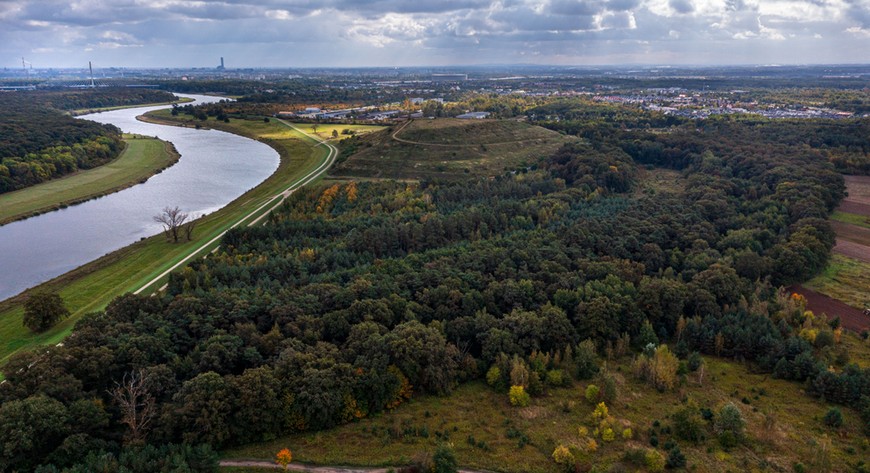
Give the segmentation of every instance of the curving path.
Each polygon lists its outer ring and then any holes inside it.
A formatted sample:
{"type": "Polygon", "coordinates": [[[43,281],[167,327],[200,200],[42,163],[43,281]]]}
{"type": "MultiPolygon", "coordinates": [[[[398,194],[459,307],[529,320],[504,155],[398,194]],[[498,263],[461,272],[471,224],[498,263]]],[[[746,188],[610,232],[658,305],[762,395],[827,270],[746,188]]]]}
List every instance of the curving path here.
{"type": "Polygon", "coordinates": [[[143,285],[132,293],[140,294],[156,284],[172,272],[193,259],[203,252],[217,243],[223,237],[226,232],[243,224],[248,220],[257,216],[246,225],[252,226],[261,222],[269,213],[280,205],[289,196],[298,189],[322,176],[334,163],[338,153],[334,145],[311,135],[292,125],[282,120],[277,121],[295,130],[304,136],[319,143],[314,146],[325,145],[329,151],[327,156],[319,166],[308,174],[294,181],[283,190],[270,198],[264,203],[241,217],[232,225],[207,242],[190,251],[187,255],[169,268],[143,285]]]}

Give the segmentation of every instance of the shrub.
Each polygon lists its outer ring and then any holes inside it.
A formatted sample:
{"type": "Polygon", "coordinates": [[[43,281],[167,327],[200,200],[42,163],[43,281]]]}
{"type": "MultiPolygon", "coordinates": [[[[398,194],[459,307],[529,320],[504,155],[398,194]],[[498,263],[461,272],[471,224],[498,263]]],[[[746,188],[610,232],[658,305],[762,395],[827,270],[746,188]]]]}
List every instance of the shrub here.
{"type": "Polygon", "coordinates": [[[674,446],[669,452],[666,461],[666,466],[669,468],[678,468],[682,467],[686,465],[686,459],[680,450],[678,446],[674,446]]]}
{"type": "Polygon", "coordinates": [[[434,473],[457,473],[457,461],[451,448],[441,443],[436,449],[436,450],[432,457],[433,469],[434,473]]]}
{"type": "Polygon", "coordinates": [[[596,407],[592,414],[592,419],[596,424],[605,419],[609,416],[609,410],[604,402],[599,402],[596,407]]]}
{"type": "Polygon", "coordinates": [[[618,390],[616,381],[614,376],[604,372],[600,378],[601,390],[600,395],[605,402],[612,403],[616,401],[618,396],[618,390]]]}
{"type": "Polygon", "coordinates": [[[666,461],[663,455],[657,451],[653,449],[647,449],[644,455],[644,462],[647,469],[651,472],[661,472],[665,469],[666,461]]]}
{"type": "Polygon", "coordinates": [[[487,372],[486,376],[486,380],[488,385],[494,388],[498,388],[498,385],[501,384],[501,371],[497,366],[493,365],[487,372]]]}
{"type": "Polygon", "coordinates": [[[623,430],[622,434],[622,438],[626,440],[629,440],[633,438],[633,432],[631,428],[627,428],[623,430]]]}
{"type": "Polygon", "coordinates": [[[720,410],[714,424],[714,428],[716,432],[720,437],[720,442],[723,435],[727,436],[733,436],[733,440],[738,441],[742,440],[745,426],[745,422],[739,409],[733,403],[729,403],[720,410]]]}
{"type": "Polygon", "coordinates": [[[276,463],[280,465],[286,469],[287,465],[292,462],[292,454],[290,450],[285,448],[281,450],[276,454],[276,463]]]}
{"type": "Polygon", "coordinates": [[[616,436],[615,433],[612,428],[608,427],[607,427],[602,430],[601,435],[602,440],[606,442],[610,442],[614,441],[616,436]]]}
{"type": "Polygon", "coordinates": [[[548,385],[552,386],[557,387],[565,385],[566,378],[565,378],[563,370],[557,369],[555,370],[549,370],[546,375],[546,381],[548,385]]]}
{"type": "Polygon", "coordinates": [[[509,394],[509,398],[511,405],[519,407],[525,407],[529,405],[530,401],[530,397],[529,395],[522,386],[515,386],[510,387],[509,394]]]}
{"type": "Polygon", "coordinates": [[[824,424],[830,427],[837,428],[841,427],[843,424],[843,417],[841,411],[837,408],[832,408],[828,410],[823,419],[824,424]]]}
{"type": "Polygon", "coordinates": [[[599,387],[593,384],[591,384],[586,387],[585,394],[585,398],[591,403],[595,403],[598,399],[600,392],[599,387]]]}
{"type": "Polygon", "coordinates": [[[558,445],[554,450],[552,456],[553,460],[559,465],[567,470],[573,468],[575,461],[574,456],[568,448],[563,445],[558,445]]]}
{"type": "Polygon", "coordinates": [[[674,434],[680,439],[696,443],[703,440],[703,436],[704,422],[696,405],[691,401],[687,406],[679,410],[672,415],[673,427],[674,434]]]}

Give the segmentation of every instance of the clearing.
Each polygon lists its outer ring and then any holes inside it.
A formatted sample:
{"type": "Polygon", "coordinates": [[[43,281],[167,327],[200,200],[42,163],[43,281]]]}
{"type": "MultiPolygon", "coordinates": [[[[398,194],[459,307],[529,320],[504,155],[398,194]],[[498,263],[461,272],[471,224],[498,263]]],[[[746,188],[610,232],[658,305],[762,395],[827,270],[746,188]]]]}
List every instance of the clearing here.
{"type": "Polygon", "coordinates": [[[20,190],[0,195],[0,225],[109,194],[145,181],[150,177],[177,162],[179,156],[172,144],[154,138],[135,135],[124,135],[126,147],[117,159],[104,165],[91,169],[82,171],[20,190]]]}
{"type": "MultiPolygon", "coordinates": [[[[480,381],[461,385],[448,397],[424,396],[416,397],[393,411],[320,432],[303,433],[223,452],[223,460],[272,460],[279,449],[290,448],[296,461],[327,465],[395,466],[407,464],[420,452],[432,452],[440,441],[452,444],[460,466],[507,472],[553,472],[556,467],[551,457],[556,444],[579,446],[581,439],[577,428],[584,426],[593,431],[590,415],[594,407],[582,396],[587,382],[575,383],[571,387],[552,389],[547,395],[533,399],[528,408],[511,407],[505,393],[498,393],[480,381]]],[[[800,383],[774,379],[768,375],[754,373],[749,365],[713,357],[705,357],[705,376],[690,372],[684,385],[671,392],[660,392],[632,376],[628,358],[607,362],[618,383],[619,399],[608,407],[621,425],[633,429],[633,439],[624,441],[619,434],[611,443],[598,440],[599,450],[577,459],[583,464],[603,466],[619,462],[627,449],[650,448],[650,431],[658,424],[659,453],[664,444],[675,438],[667,432],[671,424],[670,415],[684,406],[683,400],[687,398],[715,411],[730,401],[739,408],[747,422],[748,443],[726,453],[708,431],[707,439],[696,445],[682,440],[677,441],[692,472],[747,471],[765,464],[774,471],[791,471],[794,463],[803,462],[810,472],[820,445],[828,445],[827,453],[835,471],[841,471],[867,455],[867,444],[860,433],[860,419],[853,409],[841,407],[846,423],[840,431],[825,427],[821,420],[829,406],[805,394],[800,383]]],[[[863,353],[870,351],[867,342],[847,334],[854,347],[863,353]]]]}
{"type": "Polygon", "coordinates": [[[479,120],[435,119],[431,120],[412,120],[383,131],[343,140],[340,145],[341,158],[330,174],[337,177],[381,178],[402,179],[448,178],[470,175],[494,176],[521,167],[527,167],[552,154],[565,143],[576,139],[536,126],[512,120],[479,120]]]}

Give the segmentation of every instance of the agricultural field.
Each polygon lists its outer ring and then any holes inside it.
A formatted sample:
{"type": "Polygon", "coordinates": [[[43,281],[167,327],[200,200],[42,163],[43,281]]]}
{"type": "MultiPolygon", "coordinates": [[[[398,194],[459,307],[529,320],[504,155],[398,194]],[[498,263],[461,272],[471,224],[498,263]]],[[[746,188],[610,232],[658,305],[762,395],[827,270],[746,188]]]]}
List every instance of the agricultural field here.
{"type": "Polygon", "coordinates": [[[341,141],[341,158],[330,174],[340,177],[414,179],[435,178],[459,178],[471,176],[492,176],[522,167],[530,166],[553,153],[564,143],[577,140],[552,131],[522,122],[505,120],[475,120],[436,119],[432,120],[415,120],[403,125],[396,125],[384,131],[341,141]]]}

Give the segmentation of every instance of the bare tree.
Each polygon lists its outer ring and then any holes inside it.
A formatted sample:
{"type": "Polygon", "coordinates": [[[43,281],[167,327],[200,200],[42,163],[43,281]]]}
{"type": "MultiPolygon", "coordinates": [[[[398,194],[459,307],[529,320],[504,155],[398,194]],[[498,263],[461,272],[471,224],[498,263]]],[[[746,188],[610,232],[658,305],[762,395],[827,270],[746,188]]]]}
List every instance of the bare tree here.
{"type": "Polygon", "coordinates": [[[185,238],[186,236],[187,241],[191,241],[192,237],[196,224],[199,221],[196,219],[190,219],[184,226],[185,238]]]}
{"type": "Polygon", "coordinates": [[[168,206],[163,209],[162,213],[153,217],[155,221],[163,225],[166,237],[174,242],[178,242],[179,238],[179,229],[184,223],[188,219],[189,215],[180,211],[179,207],[172,208],[168,206]]]}
{"type": "Polygon", "coordinates": [[[115,386],[110,392],[112,399],[121,411],[121,422],[127,425],[129,429],[126,439],[129,444],[136,444],[144,442],[153,419],[157,411],[155,398],[150,394],[147,377],[140,371],[133,371],[124,375],[122,382],[115,382],[115,386]]]}

